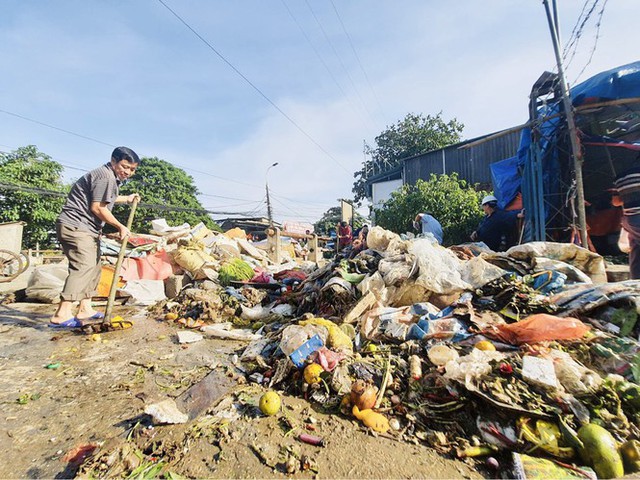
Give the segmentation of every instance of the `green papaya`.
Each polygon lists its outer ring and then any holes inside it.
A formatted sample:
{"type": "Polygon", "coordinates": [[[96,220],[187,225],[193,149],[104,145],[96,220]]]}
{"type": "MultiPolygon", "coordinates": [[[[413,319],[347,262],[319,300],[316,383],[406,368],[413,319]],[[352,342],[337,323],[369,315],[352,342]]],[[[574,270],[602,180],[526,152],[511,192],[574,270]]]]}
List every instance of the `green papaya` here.
{"type": "Polygon", "coordinates": [[[614,438],[607,430],[598,425],[590,423],[581,427],[578,432],[578,437],[585,447],[580,450],[580,454],[584,461],[593,467],[599,479],[606,479],[622,477],[624,475],[624,471],[622,459],[618,451],[618,447],[614,438]]]}

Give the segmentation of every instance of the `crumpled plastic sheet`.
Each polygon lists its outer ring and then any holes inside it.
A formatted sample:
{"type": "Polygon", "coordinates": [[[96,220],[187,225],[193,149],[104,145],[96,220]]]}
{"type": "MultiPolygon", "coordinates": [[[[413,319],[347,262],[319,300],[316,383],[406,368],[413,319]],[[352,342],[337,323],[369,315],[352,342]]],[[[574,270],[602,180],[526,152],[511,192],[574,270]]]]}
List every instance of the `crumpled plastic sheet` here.
{"type": "Polygon", "coordinates": [[[430,291],[440,294],[449,294],[457,291],[472,290],[473,286],[461,278],[465,263],[458,259],[454,252],[440,246],[432,244],[428,239],[416,239],[409,245],[409,253],[415,257],[419,273],[416,282],[430,291]]]}
{"type": "Polygon", "coordinates": [[[604,258],[598,254],[571,243],[543,242],[531,242],[524,244],[512,247],[505,253],[509,256],[521,260],[526,260],[533,264],[534,258],[543,257],[564,262],[574,266],[590,277],[594,284],[598,284],[607,283],[607,277],[605,267],[604,258]]]}

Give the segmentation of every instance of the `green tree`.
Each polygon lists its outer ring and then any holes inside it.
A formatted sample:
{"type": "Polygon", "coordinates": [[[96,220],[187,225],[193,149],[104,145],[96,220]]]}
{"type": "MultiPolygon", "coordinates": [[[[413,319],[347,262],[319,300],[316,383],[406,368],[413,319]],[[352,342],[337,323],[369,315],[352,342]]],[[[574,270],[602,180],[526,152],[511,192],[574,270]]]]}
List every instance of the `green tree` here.
{"type": "Polygon", "coordinates": [[[23,232],[23,248],[34,248],[38,242],[41,247],[49,247],[54,239],[55,224],[69,188],[62,181],[63,166],[53,160],[47,155],[41,152],[33,144],[25,147],[21,147],[10,153],[0,153],[0,222],[22,221],[26,223],[23,232]]]}
{"type": "MultiPolygon", "coordinates": [[[[209,228],[216,231],[220,231],[219,226],[214,222],[196,197],[199,192],[194,184],[193,178],[182,170],[163,160],[154,158],[143,158],[135,174],[120,190],[121,196],[139,192],[141,196],[141,204],[157,205],[154,207],[138,206],[132,227],[132,231],[138,233],[148,233],[151,228],[151,220],[159,218],[165,218],[169,225],[180,225],[186,222],[193,226],[202,222],[209,228]]],[[[128,216],[130,206],[116,205],[114,213],[124,224],[128,216]]]]}
{"type": "MultiPolygon", "coordinates": [[[[335,229],[341,220],[341,207],[339,206],[329,208],[329,209],[325,212],[320,220],[314,224],[314,231],[320,235],[327,235],[332,228],[335,229]]],[[[366,223],[366,219],[361,215],[354,211],[354,215],[352,228],[355,230],[361,227],[366,223]]]]}
{"type": "Polygon", "coordinates": [[[397,191],[392,193],[390,198],[381,209],[375,210],[376,224],[397,233],[402,233],[413,230],[412,223],[417,213],[428,212],[432,215],[441,223],[443,230],[443,242],[447,245],[451,245],[468,242],[470,234],[474,231],[482,217],[483,213],[480,204],[480,199],[489,192],[477,191],[454,173],[450,175],[432,175],[428,181],[420,180],[414,185],[404,185],[397,191]]]}
{"type": "Polygon", "coordinates": [[[370,177],[392,169],[401,164],[402,159],[408,158],[453,144],[460,141],[464,125],[458,122],[455,118],[447,122],[442,118],[442,111],[435,116],[416,114],[410,113],[402,120],[388,128],[375,138],[375,148],[365,143],[365,152],[370,158],[363,163],[362,169],[354,173],[355,180],[352,191],[355,195],[354,201],[359,203],[366,198],[366,181],[370,177]]]}

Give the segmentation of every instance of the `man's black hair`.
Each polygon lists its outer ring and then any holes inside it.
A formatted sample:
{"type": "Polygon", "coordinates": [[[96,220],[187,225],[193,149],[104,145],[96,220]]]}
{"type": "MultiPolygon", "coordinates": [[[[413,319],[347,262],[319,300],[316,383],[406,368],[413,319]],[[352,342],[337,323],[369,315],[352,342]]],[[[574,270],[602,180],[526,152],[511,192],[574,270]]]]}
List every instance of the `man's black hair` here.
{"type": "Polygon", "coordinates": [[[121,146],[114,149],[111,156],[114,160],[118,163],[123,160],[127,160],[133,163],[138,164],[142,163],[139,157],[131,148],[121,146]]]}

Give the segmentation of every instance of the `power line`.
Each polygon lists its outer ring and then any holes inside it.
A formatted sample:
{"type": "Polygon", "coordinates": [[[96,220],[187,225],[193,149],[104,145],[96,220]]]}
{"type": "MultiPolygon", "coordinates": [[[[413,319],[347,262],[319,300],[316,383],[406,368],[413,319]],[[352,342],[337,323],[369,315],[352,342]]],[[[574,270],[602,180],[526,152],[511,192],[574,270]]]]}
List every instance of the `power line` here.
{"type": "MultiPolygon", "coordinates": [[[[251,216],[246,212],[215,211],[207,209],[201,209],[177,206],[173,205],[155,204],[141,202],[138,206],[158,210],[186,212],[204,214],[227,215],[232,215],[251,216]]],[[[69,194],[62,192],[17,184],[0,182],[0,188],[8,190],[51,196],[61,197],[65,197],[69,194]]]]}
{"type": "Polygon", "coordinates": [[[359,66],[362,71],[365,78],[381,113],[385,118],[384,112],[378,97],[356,50],[350,35],[347,30],[345,25],[341,17],[333,0],[330,0],[332,7],[347,38],[359,66]]]}
{"type": "Polygon", "coordinates": [[[326,155],[334,161],[338,165],[347,172],[349,172],[337,159],[326,150],[312,137],[260,89],[228,60],[212,45],[162,0],[157,0],[200,40],[213,52],[222,60],[237,74],[271,105],[299,131],[326,155]]]}
{"type": "Polygon", "coordinates": [[[582,75],[592,60],[594,55],[597,48],[598,42],[600,35],[600,28],[604,13],[608,0],[604,0],[602,7],[598,14],[598,18],[595,26],[596,32],[593,46],[591,50],[589,58],[585,64],[582,69],[576,77],[574,84],[578,82],[579,79],[582,75]]]}
{"type": "MultiPolygon", "coordinates": [[[[0,112],[34,123],[84,139],[114,148],[117,146],[112,144],[62,128],[15,113],[0,109],[0,112]]],[[[257,185],[251,184],[233,179],[228,178],[216,175],[203,171],[180,165],[180,164],[173,162],[173,164],[185,170],[205,175],[222,180],[247,186],[261,188],[257,185]]],[[[68,168],[74,168],[73,166],[68,168]]]]}
{"type": "Polygon", "coordinates": [[[583,5],[582,10],[574,27],[568,43],[563,52],[563,58],[565,66],[565,69],[569,67],[576,55],[578,44],[582,35],[585,26],[595,9],[600,0],[591,0],[592,4],[588,6],[590,0],[586,0],[583,5]]]}
{"type": "Polygon", "coordinates": [[[324,37],[334,53],[337,59],[350,82],[359,100],[372,123],[372,125],[375,129],[375,121],[373,117],[366,104],[361,96],[359,91],[349,72],[325,30],[315,12],[308,1],[309,0],[305,0],[305,2],[311,12],[319,27],[324,37]]]}
{"type": "Polygon", "coordinates": [[[72,135],[104,145],[114,148],[117,146],[102,141],[94,138],[83,135],[67,130],[45,123],[15,113],[0,109],[0,112],[34,123],[66,133],[72,135]]]}
{"type": "MultiPolygon", "coordinates": [[[[112,147],[113,145],[75,132],[29,118],[19,114],[0,109],[0,112],[41,125],[78,137],[112,147]]],[[[173,161],[172,164],[182,169],[191,171],[226,181],[256,188],[262,188],[261,186],[211,174],[207,172],[198,170],[183,166],[173,161]]],[[[70,169],[88,172],[88,169],[73,166],[53,157],[49,157],[55,160],[63,166],[70,169]]],[[[280,196],[280,197],[294,202],[325,206],[327,205],[311,202],[280,196]]],[[[216,195],[210,194],[199,193],[199,195],[217,197],[216,195]]],[[[244,199],[229,197],[226,198],[237,200],[245,200],[249,201],[249,199],[244,199]]],[[[5,144],[4,147],[9,148],[16,149],[5,144]]],[[[3,152],[7,154],[13,154],[10,152],[3,152]]],[[[272,192],[271,195],[279,196],[272,192]]],[[[219,196],[221,199],[226,197],[219,196]]]]}
{"type": "Polygon", "coordinates": [[[348,102],[355,113],[364,121],[366,121],[362,113],[353,102],[352,98],[348,95],[341,85],[325,60],[313,43],[303,27],[294,15],[285,0],[281,0],[285,8],[302,33],[308,43],[340,91],[342,95],[348,102]]]}

